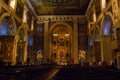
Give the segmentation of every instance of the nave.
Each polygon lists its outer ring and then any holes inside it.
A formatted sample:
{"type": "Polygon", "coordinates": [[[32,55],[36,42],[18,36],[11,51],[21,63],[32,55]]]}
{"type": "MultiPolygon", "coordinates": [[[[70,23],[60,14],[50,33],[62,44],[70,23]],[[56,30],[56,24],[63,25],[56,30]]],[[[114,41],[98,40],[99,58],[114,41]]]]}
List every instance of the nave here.
{"type": "Polygon", "coordinates": [[[107,69],[103,69],[95,67],[97,68],[89,67],[72,66],[71,67],[69,66],[67,67],[65,67],[61,69],[60,70],[56,75],[54,79],[52,80],[119,80],[120,79],[119,75],[120,77],[120,72],[115,70],[107,69]]]}
{"type": "Polygon", "coordinates": [[[92,67],[86,66],[88,67],[76,65],[61,66],[45,65],[32,65],[30,66],[8,66],[4,67],[6,66],[0,68],[0,80],[120,80],[120,70],[112,69],[108,68],[92,67]]]}

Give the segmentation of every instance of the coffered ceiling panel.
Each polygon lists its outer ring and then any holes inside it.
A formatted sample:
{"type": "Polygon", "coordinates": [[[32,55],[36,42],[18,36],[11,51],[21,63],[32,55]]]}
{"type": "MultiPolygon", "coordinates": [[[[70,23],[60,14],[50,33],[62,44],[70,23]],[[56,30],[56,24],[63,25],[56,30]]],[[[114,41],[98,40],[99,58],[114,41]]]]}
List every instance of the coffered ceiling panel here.
{"type": "Polygon", "coordinates": [[[37,14],[38,15],[84,15],[87,9],[90,2],[90,0],[29,0],[37,14]]]}

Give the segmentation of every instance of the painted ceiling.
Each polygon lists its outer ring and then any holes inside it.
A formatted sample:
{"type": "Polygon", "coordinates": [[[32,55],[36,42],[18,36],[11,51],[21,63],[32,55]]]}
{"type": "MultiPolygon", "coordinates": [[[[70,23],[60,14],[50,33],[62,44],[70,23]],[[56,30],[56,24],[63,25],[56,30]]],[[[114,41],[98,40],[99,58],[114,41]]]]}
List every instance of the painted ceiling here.
{"type": "Polygon", "coordinates": [[[38,16],[39,15],[84,15],[87,9],[90,2],[90,0],[29,0],[32,5],[34,9],[38,16]]]}

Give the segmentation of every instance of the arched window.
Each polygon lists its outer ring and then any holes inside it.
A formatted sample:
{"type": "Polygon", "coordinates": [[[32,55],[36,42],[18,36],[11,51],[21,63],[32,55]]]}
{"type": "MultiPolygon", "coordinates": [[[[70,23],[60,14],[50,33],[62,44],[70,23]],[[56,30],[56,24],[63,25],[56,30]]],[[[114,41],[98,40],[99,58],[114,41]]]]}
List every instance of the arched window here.
{"type": "Polygon", "coordinates": [[[3,18],[0,25],[0,35],[14,35],[15,33],[15,29],[13,24],[13,20],[11,19],[12,18],[7,16],[3,18]]]}
{"type": "Polygon", "coordinates": [[[93,43],[93,41],[91,37],[89,37],[89,46],[92,47],[93,43]]]}
{"type": "Polygon", "coordinates": [[[29,46],[32,46],[33,44],[33,37],[30,37],[28,43],[29,41],[29,46]]]}
{"type": "Polygon", "coordinates": [[[110,36],[111,40],[114,40],[114,31],[112,18],[108,15],[106,15],[103,21],[103,34],[107,36],[108,34],[110,36]]]}
{"type": "Polygon", "coordinates": [[[110,33],[110,35],[113,34],[114,34],[113,27],[112,29],[113,23],[111,17],[108,15],[106,15],[103,21],[103,34],[105,35],[109,35],[110,33]],[[111,33],[111,32],[112,32],[113,33],[111,33]]]}

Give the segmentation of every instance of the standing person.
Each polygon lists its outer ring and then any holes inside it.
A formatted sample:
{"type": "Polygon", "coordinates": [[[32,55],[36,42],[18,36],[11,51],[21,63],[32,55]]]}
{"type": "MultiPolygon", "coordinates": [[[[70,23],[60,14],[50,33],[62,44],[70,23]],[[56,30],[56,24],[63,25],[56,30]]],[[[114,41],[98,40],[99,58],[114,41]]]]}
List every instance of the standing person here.
{"type": "Polygon", "coordinates": [[[104,60],[101,64],[102,69],[103,68],[106,68],[107,66],[107,62],[105,61],[104,60]]]}
{"type": "Polygon", "coordinates": [[[117,69],[118,64],[117,63],[117,59],[115,57],[114,62],[115,68],[117,69]]]}

